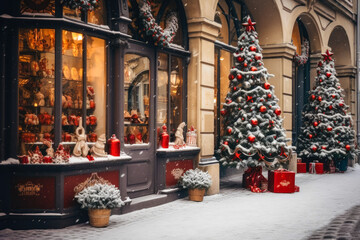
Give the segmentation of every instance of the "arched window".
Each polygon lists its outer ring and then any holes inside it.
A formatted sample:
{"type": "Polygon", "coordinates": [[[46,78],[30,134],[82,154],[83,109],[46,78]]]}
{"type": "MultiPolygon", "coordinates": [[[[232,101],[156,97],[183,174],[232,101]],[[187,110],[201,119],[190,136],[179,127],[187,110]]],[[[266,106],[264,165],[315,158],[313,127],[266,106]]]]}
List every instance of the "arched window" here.
{"type": "Polygon", "coordinates": [[[217,39],[215,43],[215,85],[214,108],[215,118],[214,122],[215,126],[215,149],[218,149],[219,140],[223,134],[223,128],[221,128],[222,120],[222,116],[220,115],[220,111],[228,90],[229,82],[228,77],[230,70],[234,64],[233,54],[236,50],[238,37],[240,36],[240,31],[242,22],[241,20],[246,16],[251,15],[246,6],[242,1],[220,0],[218,4],[214,20],[222,26],[219,31],[217,39]]]}

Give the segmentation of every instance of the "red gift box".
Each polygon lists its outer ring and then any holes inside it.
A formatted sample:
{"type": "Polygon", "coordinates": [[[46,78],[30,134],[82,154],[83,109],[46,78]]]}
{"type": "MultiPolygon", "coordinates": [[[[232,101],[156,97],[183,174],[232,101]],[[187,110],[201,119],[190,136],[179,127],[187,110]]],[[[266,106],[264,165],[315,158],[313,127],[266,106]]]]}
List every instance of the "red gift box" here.
{"type": "Polygon", "coordinates": [[[297,163],[297,173],[306,173],[306,163],[297,163]]]}
{"type": "Polygon", "coordinates": [[[301,163],[302,161],[302,159],[301,158],[297,158],[297,163],[301,163]]]}
{"type": "Polygon", "coordinates": [[[314,173],[319,174],[323,174],[324,172],[323,167],[323,163],[312,163],[314,162],[310,163],[309,172],[309,173],[316,174],[314,173]]]}
{"type": "Polygon", "coordinates": [[[268,190],[275,193],[294,193],[295,191],[295,172],[290,171],[283,169],[278,169],[280,170],[276,170],[270,171],[268,173],[268,190]]]}

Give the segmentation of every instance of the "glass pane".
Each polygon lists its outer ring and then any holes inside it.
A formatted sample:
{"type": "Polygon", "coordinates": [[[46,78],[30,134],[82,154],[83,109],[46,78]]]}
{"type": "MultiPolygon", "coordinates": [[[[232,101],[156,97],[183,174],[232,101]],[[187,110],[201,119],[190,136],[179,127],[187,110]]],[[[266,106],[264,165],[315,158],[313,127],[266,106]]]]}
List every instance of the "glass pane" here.
{"type": "Polygon", "coordinates": [[[159,53],[158,61],[157,92],[157,123],[156,121],[157,132],[160,133],[162,132],[161,127],[163,124],[167,124],[168,112],[167,114],[168,104],[168,55],[163,53],[159,53]]]}
{"type": "Polygon", "coordinates": [[[38,13],[55,15],[55,0],[21,0],[20,5],[20,12],[23,14],[31,13],[30,14],[38,13]]]}
{"type": "Polygon", "coordinates": [[[124,78],[125,79],[124,83],[125,87],[124,100],[125,109],[124,113],[125,123],[125,138],[124,140],[126,144],[135,144],[148,143],[149,139],[149,134],[148,129],[149,125],[150,95],[150,62],[149,58],[134,54],[126,54],[124,63],[125,67],[124,78]]]}
{"type": "Polygon", "coordinates": [[[97,138],[101,135],[106,133],[106,86],[107,82],[106,67],[106,45],[105,40],[93,37],[87,37],[87,76],[86,80],[87,94],[86,100],[87,118],[86,122],[87,126],[88,141],[95,142],[97,138]]]}
{"type": "Polygon", "coordinates": [[[76,8],[77,9],[71,9],[65,6],[63,8],[63,14],[64,16],[79,20],[81,20],[81,12],[80,10],[76,8]]]}
{"type": "Polygon", "coordinates": [[[55,54],[54,50],[55,32],[53,29],[20,29],[19,34],[19,63],[18,67],[19,77],[19,148],[18,154],[21,155],[27,154],[29,150],[35,150],[35,146],[39,146],[43,152],[47,147],[42,143],[44,139],[53,141],[54,137],[54,106],[55,94],[54,90],[55,84],[54,74],[55,54]]]}
{"type": "MultiPolygon", "coordinates": [[[[226,96],[229,91],[229,81],[228,77],[230,70],[233,65],[233,55],[229,52],[222,50],[220,52],[220,64],[219,68],[220,72],[220,86],[217,87],[218,91],[220,91],[220,101],[218,104],[221,110],[223,108],[223,104],[225,100],[226,96]]],[[[220,126],[220,139],[224,134],[224,128],[220,126]]],[[[220,124],[223,124],[223,118],[220,114],[220,124]]]]}
{"type": "Polygon", "coordinates": [[[62,49],[62,85],[63,89],[62,98],[62,142],[75,142],[75,131],[83,114],[82,107],[83,109],[83,62],[82,53],[83,35],[81,34],[63,30],[62,49]]]}
{"type": "Polygon", "coordinates": [[[181,58],[173,57],[171,60],[170,86],[170,106],[171,104],[170,113],[170,140],[172,143],[175,139],[175,133],[178,126],[183,120],[183,115],[182,117],[183,109],[183,66],[181,58]]]}
{"type": "Polygon", "coordinates": [[[97,7],[92,11],[88,12],[88,23],[91,23],[99,25],[105,25],[107,24],[106,11],[106,7],[105,1],[98,1],[97,7]]]}

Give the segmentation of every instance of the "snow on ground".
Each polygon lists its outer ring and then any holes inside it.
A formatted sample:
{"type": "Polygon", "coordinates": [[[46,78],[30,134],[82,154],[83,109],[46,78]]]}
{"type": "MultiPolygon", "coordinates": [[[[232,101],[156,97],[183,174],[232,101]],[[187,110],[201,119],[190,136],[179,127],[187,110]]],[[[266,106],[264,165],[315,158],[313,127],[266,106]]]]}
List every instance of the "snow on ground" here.
{"type": "Polygon", "coordinates": [[[145,239],[149,240],[188,239],[206,240],[231,239],[275,239],[279,240],[286,239],[304,239],[317,229],[329,223],[331,219],[355,205],[360,204],[360,193],[358,185],[360,181],[360,166],[356,164],[356,168],[350,168],[346,173],[317,175],[301,174],[296,174],[296,183],[300,188],[300,192],[292,194],[252,193],[239,187],[241,175],[227,179],[227,184],[221,190],[221,194],[205,197],[203,202],[191,202],[186,198],[153,208],[145,209],[122,215],[111,216],[109,227],[100,229],[91,227],[87,224],[82,224],[58,230],[38,230],[14,231],[7,229],[0,232],[0,239],[19,239],[23,237],[29,239],[67,238],[76,239],[117,239],[138,240],[145,239]]]}

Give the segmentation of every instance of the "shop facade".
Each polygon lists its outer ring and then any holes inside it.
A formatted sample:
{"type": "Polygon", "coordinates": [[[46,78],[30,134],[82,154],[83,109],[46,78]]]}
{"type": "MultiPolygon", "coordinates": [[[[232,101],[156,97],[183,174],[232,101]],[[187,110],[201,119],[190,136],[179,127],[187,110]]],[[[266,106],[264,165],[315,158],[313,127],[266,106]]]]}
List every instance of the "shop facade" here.
{"type": "Polygon", "coordinates": [[[51,140],[55,150],[61,144],[72,151],[76,142],[75,133],[78,124],[84,126],[87,145],[91,147],[104,133],[107,140],[114,133],[121,141],[121,155],[110,160],[55,164],[0,164],[2,194],[0,205],[0,225],[13,228],[40,227],[62,227],[75,223],[82,213],[73,200],[73,188],[95,172],[120,188],[121,194],[128,204],[116,213],[123,213],[167,202],[184,195],[176,186],[176,179],[187,169],[197,167],[209,171],[213,179],[213,184],[207,194],[219,193],[219,165],[213,154],[222,133],[220,110],[228,89],[228,77],[241,28],[241,19],[249,14],[256,23],[256,28],[263,51],[265,68],[276,76],[269,81],[275,88],[288,136],[295,145],[301,121],[301,109],[308,99],[306,95],[314,81],[317,63],[325,49],[332,48],[336,61],[336,69],[355,123],[357,122],[355,49],[356,45],[356,1],[345,0],[328,2],[297,0],[231,0],[191,0],[151,1],[152,14],[159,26],[165,29],[169,11],[176,11],[178,28],[171,44],[165,46],[147,35],[139,17],[140,1],[132,0],[99,1],[99,7],[90,12],[71,9],[62,5],[59,0],[38,1],[23,0],[19,1],[6,1],[0,16],[1,31],[0,66],[1,79],[0,160],[15,159],[39,149],[45,156],[47,147],[43,140],[51,140]],[[197,130],[197,147],[162,149],[159,141],[162,125],[166,126],[170,136],[170,143],[174,141],[177,128],[182,121],[186,123],[183,134],[192,126],[197,130]],[[302,54],[301,48],[306,41],[310,42],[307,64],[299,65],[294,59],[295,53],[302,54]]]}

